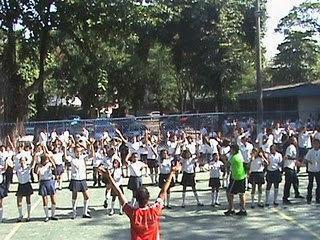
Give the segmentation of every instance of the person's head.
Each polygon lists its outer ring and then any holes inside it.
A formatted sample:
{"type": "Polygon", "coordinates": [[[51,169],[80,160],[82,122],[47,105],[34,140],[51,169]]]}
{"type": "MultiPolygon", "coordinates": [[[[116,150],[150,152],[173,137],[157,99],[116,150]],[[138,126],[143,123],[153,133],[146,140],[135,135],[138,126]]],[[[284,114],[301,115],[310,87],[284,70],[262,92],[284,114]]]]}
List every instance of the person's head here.
{"type": "Polygon", "coordinates": [[[183,157],[181,158],[187,159],[191,158],[192,154],[190,153],[189,149],[187,149],[183,151],[181,156],[183,157]]]}
{"type": "Polygon", "coordinates": [[[272,145],[271,144],[270,149],[271,154],[275,154],[277,151],[276,145],[272,145]]]}
{"type": "Polygon", "coordinates": [[[251,155],[254,159],[255,158],[258,156],[258,152],[259,152],[257,148],[255,148],[251,151],[251,155]]]}
{"type": "Polygon", "coordinates": [[[136,153],[132,153],[131,158],[131,160],[133,163],[138,161],[139,160],[139,156],[138,153],[134,152],[136,153]]]}
{"type": "Polygon", "coordinates": [[[41,160],[41,165],[44,166],[49,162],[49,155],[45,154],[42,154],[40,158],[41,160]]]}
{"type": "Polygon", "coordinates": [[[217,162],[219,159],[219,154],[218,153],[214,153],[212,156],[213,161],[217,162]]]}
{"type": "Polygon", "coordinates": [[[296,145],[297,143],[297,139],[296,138],[292,136],[292,137],[289,138],[288,143],[291,144],[296,145]]]}
{"type": "Polygon", "coordinates": [[[81,148],[81,146],[77,144],[75,147],[75,152],[76,156],[80,156],[82,154],[83,148],[82,146],[81,148]]]}
{"type": "Polygon", "coordinates": [[[112,147],[108,149],[107,154],[108,157],[112,157],[115,153],[115,149],[112,147]]]}
{"type": "Polygon", "coordinates": [[[239,146],[236,144],[232,144],[230,147],[230,153],[233,155],[238,153],[239,151],[239,146]]]}
{"type": "Polygon", "coordinates": [[[5,152],[6,149],[4,145],[1,145],[0,148],[0,152],[5,152]]]}
{"type": "Polygon", "coordinates": [[[136,199],[140,208],[145,208],[148,203],[150,198],[150,194],[146,187],[143,186],[139,188],[136,193],[136,199]]]}
{"type": "Polygon", "coordinates": [[[320,140],[318,139],[314,139],[313,142],[313,147],[315,150],[319,150],[320,148],[320,140]]]}
{"type": "Polygon", "coordinates": [[[118,159],[114,159],[113,164],[113,168],[118,169],[116,168],[120,168],[120,161],[118,159]]]}
{"type": "Polygon", "coordinates": [[[166,149],[162,149],[160,152],[160,158],[163,159],[167,159],[168,157],[168,151],[166,149]]]}
{"type": "Polygon", "coordinates": [[[19,160],[19,162],[22,168],[23,167],[25,166],[27,161],[26,157],[21,157],[19,160]]]}

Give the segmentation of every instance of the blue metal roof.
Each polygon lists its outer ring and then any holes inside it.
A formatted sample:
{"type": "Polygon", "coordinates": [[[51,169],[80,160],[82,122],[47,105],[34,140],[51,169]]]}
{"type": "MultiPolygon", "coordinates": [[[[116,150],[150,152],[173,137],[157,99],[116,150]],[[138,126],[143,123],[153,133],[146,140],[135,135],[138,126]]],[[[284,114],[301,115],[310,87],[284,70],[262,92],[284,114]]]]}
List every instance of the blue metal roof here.
{"type": "MultiPolygon", "coordinates": [[[[278,86],[270,88],[263,89],[263,98],[273,98],[294,97],[313,97],[315,96],[320,97],[320,81],[314,81],[316,82],[301,83],[282,86],[278,86]]],[[[256,91],[250,91],[252,92],[241,93],[238,95],[240,100],[253,99],[254,99],[258,96],[256,91]]]]}

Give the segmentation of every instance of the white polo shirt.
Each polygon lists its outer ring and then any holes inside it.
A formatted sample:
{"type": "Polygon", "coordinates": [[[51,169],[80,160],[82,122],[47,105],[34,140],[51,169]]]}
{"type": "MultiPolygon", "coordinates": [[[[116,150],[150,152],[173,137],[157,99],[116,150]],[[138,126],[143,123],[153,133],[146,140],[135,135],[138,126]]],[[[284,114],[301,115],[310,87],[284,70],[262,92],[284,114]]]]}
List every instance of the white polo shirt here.
{"type": "Polygon", "coordinates": [[[310,149],[306,155],[304,159],[308,161],[308,171],[311,172],[320,172],[320,150],[310,149]]]}
{"type": "Polygon", "coordinates": [[[86,156],[84,155],[82,155],[78,157],[72,157],[71,160],[71,179],[74,180],[86,180],[86,156]]]}
{"type": "Polygon", "coordinates": [[[183,172],[190,173],[194,173],[195,171],[195,166],[196,160],[191,158],[189,159],[182,159],[184,158],[181,159],[183,172]]]}
{"type": "Polygon", "coordinates": [[[23,169],[19,163],[18,165],[16,165],[15,169],[19,184],[23,184],[27,183],[31,181],[31,177],[30,173],[31,169],[30,166],[27,166],[24,168],[23,169]]]}
{"type": "Polygon", "coordinates": [[[250,166],[250,171],[253,172],[263,172],[264,168],[263,159],[259,157],[256,157],[258,158],[252,160],[250,166]]]}
{"type": "Polygon", "coordinates": [[[281,164],[283,160],[282,154],[281,154],[278,152],[274,153],[276,154],[269,154],[268,158],[269,162],[268,167],[267,165],[267,170],[269,171],[273,171],[280,170],[281,168],[281,164]]]}
{"type": "MultiPolygon", "coordinates": [[[[288,157],[296,159],[297,157],[297,152],[296,147],[292,144],[290,144],[287,148],[285,154],[285,156],[289,156],[288,157]]],[[[296,160],[285,159],[284,164],[284,168],[286,168],[286,167],[294,170],[295,168],[295,162],[296,160]]]]}
{"type": "Polygon", "coordinates": [[[210,171],[210,178],[220,178],[221,174],[221,167],[224,165],[222,161],[213,161],[209,163],[210,171]]]}

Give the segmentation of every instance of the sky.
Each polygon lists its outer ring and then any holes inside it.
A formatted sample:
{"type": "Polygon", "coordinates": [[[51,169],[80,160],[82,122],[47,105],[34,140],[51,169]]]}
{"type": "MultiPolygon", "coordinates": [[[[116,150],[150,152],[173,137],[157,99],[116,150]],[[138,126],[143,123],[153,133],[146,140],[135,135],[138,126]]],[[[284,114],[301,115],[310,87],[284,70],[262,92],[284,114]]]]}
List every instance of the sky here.
{"type": "Polygon", "coordinates": [[[277,47],[284,39],[283,35],[279,33],[275,33],[274,29],[276,28],[281,18],[285,17],[290,11],[294,6],[297,6],[303,2],[303,0],[268,0],[267,3],[267,14],[269,18],[268,17],[267,24],[267,31],[266,36],[263,40],[263,43],[267,50],[266,56],[268,60],[270,60],[276,55],[277,51],[277,47]]]}

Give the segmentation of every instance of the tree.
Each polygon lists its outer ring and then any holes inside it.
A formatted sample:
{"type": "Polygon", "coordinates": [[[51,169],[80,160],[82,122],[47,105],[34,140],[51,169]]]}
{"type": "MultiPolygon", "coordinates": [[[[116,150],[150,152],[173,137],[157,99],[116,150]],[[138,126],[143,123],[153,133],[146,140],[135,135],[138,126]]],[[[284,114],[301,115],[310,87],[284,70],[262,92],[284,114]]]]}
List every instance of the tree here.
{"type": "Polygon", "coordinates": [[[285,39],[283,43],[278,46],[279,53],[276,55],[272,69],[272,80],[274,84],[288,84],[293,83],[306,82],[316,80],[320,76],[319,71],[316,67],[318,63],[320,55],[320,49],[319,45],[316,40],[312,38],[312,32],[289,32],[285,39]]]}

